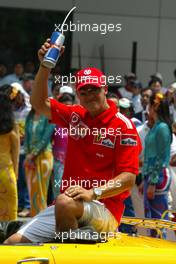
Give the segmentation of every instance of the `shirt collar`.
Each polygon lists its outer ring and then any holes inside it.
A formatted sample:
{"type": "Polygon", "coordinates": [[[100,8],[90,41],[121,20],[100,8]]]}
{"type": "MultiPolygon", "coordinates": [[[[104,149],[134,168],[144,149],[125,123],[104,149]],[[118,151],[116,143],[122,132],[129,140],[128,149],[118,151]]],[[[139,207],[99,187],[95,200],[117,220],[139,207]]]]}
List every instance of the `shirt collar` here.
{"type": "Polygon", "coordinates": [[[107,98],[107,102],[109,106],[110,107],[95,117],[93,118],[91,117],[89,112],[87,111],[89,110],[85,110],[85,115],[84,115],[86,120],[93,125],[97,126],[99,124],[105,124],[109,122],[114,116],[117,112],[118,111],[116,106],[114,102],[112,100],[108,100],[107,98]]]}

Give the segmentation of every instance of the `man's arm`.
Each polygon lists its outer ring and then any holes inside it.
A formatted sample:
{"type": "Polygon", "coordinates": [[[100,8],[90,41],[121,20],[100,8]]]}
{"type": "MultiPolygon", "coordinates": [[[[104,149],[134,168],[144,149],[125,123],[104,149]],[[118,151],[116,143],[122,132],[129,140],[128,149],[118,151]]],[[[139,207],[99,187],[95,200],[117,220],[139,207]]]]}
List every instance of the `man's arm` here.
{"type": "MultiPolygon", "coordinates": [[[[34,84],[30,100],[33,108],[38,112],[45,115],[49,119],[51,119],[51,116],[50,103],[48,99],[48,80],[51,69],[49,69],[41,65],[40,65],[39,69],[35,78],[34,84]]],[[[48,39],[41,48],[38,52],[38,56],[40,63],[43,61],[43,58],[50,46],[49,41],[49,39],[48,39]]]]}
{"type": "MultiPolygon", "coordinates": [[[[128,172],[123,172],[121,173],[113,179],[108,181],[106,184],[99,187],[102,191],[102,195],[98,198],[100,199],[109,198],[107,197],[112,197],[119,194],[131,189],[135,183],[136,175],[132,173],[128,172]]],[[[87,190],[83,188],[80,186],[72,186],[74,187],[69,187],[65,192],[65,194],[71,197],[75,200],[82,199],[85,201],[91,201],[96,198],[95,194],[93,189],[87,190]]]]}
{"type": "Polygon", "coordinates": [[[105,185],[99,187],[102,191],[102,195],[98,198],[101,199],[111,197],[119,194],[131,189],[135,183],[136,177],[136,175],[132,173],[128,172],[124,172],[120,174],[113,179],[108,181],[105,185]]]}
{"type": "Polygon", "coordinates": [[[35,110],[41,114],[43,114],[49,119],[51,119],[51,116],[50,103],[48,99],[48,79],[50,72],[50,70],[42,66],[40,66],[40,67],[37,74],[35,78],[34,85],[32,90],[31,99],[30,99],[32,106],[35,110]]]}

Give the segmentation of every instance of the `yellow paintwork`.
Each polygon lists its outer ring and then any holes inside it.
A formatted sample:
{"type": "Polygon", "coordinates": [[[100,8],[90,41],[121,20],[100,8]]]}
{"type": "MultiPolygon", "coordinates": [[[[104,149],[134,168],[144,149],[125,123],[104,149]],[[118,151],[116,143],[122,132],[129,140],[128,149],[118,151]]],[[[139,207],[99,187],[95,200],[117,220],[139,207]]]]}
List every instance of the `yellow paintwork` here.
{"type": "MultiPolygon", "coordinates": [[[[132,237],[125,234],[118,234],[117,239],[113,238],[109,239],[109,241],[105,243],[89,244],[46,244],[39,246],[31,246],[27,245],[21,246],[0,246],[0,264],[16,264],[18,260],[27,258],[32,257],[45,257],[49,258],[49,264],[75,264],[73,263],[81,264],[119,264],[158,264],[176,264],[176,242],[172,242],[164,240],[147,237],[132,237]]],[[[39,262],[27,262],[30,263],[41,263],[39,262]]]]}
{"type": "MultiPolygon", "coordinates": [[[[28,258],[36,257],[49,258],[49,264],[53,264],[55,263],[52,256],[50,249],[51,248],[47,245],[37,246],[31,246],[27,245],[21,246],[22,245],[14,246],[9,246],[1,245],[0,248],[0,264],[16,264],[17,262],[17,261],[28,258]]],[[[34,264],[32,263],[38,264],[41,262],[28,262],[30,264],[34,264]]]]}

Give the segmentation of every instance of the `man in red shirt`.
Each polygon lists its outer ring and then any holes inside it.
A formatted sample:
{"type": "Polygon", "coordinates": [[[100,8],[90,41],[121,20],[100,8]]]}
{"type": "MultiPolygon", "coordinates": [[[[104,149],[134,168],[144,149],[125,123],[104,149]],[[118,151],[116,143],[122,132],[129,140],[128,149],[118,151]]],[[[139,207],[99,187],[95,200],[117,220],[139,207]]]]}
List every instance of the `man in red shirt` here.
{"type": "Polygon", "coordinates": [[[15,234],[5,241],[6,245],[21,242],[45,242],[53,239],[55,232],[63,232],[71,230],[75,230],[81,226],[90,225],[98,232],[114,232],[119,224],[124,208],[123,202],[128,196],[130,190],[135,182],[136,175],[138,174],[138,157],[141,147],[139,138],[135,128],[131,121],[117,111],[116,105],[111,101],[106,99],[107,89],[105,78],[102,72],[95,68],[87,68],[78,72],[76,77],[76,89],[77,95],[80,101],[80,105],[65,106],[54,99],[48,99],[47,86],[50,70],[42,65],[43,57],[50,45],[47,41],[38,52],[41,65],[36,77],[34,87],[32,91],[31,102],[34,108],[39,112],[46,115],[50,121],[59,125],[64,129],[56,132],[61,133],[68,132],[68,146],[65,163],[64,173],[62,181],[57,186],[61,188],[61,193],[56,200],[56,204],[46,209],[35,217],[15,234]]]}

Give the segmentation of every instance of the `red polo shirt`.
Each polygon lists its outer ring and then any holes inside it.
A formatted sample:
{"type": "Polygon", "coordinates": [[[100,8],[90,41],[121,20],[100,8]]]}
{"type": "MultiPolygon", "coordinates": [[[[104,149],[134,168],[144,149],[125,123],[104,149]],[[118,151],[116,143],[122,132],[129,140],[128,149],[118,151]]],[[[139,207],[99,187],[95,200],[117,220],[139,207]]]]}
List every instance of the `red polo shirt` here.
{"type": "MultiPolygon", "coordinates": [[[[138,175],[138,158],[141,147],[140,141],[134,125],[131,121],[121,114],[117,112],[116,106],[112,101],[108,100],[109,108],[94,118],[92,118],[86,109],[79,105],[67,106],[58,102],[54,99],[50,99],[52,120],[50,121],[64,127],[55,133],[65,133],[69,131],[67,154],[66,153],[65,165],[61,188],[61,192],[65,191],[71,184],[77,184],[87,189],[103,185],[115,177],[122,172],[131,172],[138,175]]],[[[118,195],[101,200],[111,212],[119,223],[124,209],[123,201],[129,196],[129,192],[126,191],[118,195]]]]}

